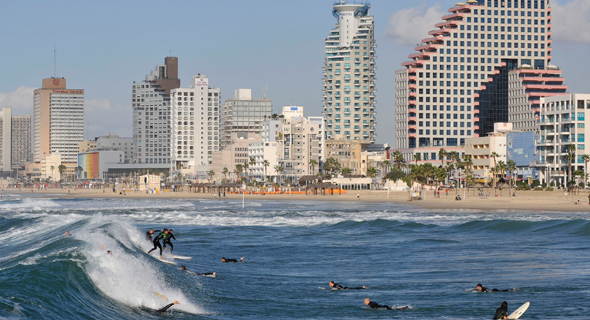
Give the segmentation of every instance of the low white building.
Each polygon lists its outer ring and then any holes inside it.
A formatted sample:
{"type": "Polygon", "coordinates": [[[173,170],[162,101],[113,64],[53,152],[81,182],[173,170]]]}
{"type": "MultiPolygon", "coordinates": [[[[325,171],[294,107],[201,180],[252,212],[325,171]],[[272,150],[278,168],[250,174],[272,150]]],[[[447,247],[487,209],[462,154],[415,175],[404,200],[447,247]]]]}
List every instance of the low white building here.
{"type": "Polygon", "coordinates": [[[489,172],[491,168],[500,161],[507,163],[507,157],[506,146],[507,140],[506,133],[513,129],[510,123],[497,123],[493,125],[495,130],[486,136],[466,139],[465,144],[465,154],[471,156],[473,164],[473,174],[477,177],[484,179],[487,178],[490,182],[493,175],[489,172]],[[495,159],[491,156],[494,151],[497,155],[495,159]]]}

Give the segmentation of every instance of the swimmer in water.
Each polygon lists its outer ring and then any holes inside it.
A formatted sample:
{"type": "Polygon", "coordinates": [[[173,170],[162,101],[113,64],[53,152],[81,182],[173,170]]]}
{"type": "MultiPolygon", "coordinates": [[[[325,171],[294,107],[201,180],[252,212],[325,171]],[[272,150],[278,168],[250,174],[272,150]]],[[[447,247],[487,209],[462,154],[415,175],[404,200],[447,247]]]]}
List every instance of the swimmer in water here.
{"type": "Polygon", "coordinates": [[[366,289],[366,286],[356,287],[345,287],[338,284],[333,281],[329,281],[329,286],[333,288],[333,290],[353,290],[366,289]]]}
{"type": "Polygon", "coordinates": [[[200,276],[215,277],[216,277],[216,273],[215,272],[209,273],[200,273],[187,270],[185,266],[184,265],[180,267],[180,270],[184,271],[188,273],[200,276]]]}
{"type": "MultiPolygon", "coordinates": [[[[225,257],[221,257],[223,258],[221,259],[223,263],[236,263],[239,261],[236,259],[226,259],[225,257]]],[[[243,259],[246,257],[241,257],[239,262],[243,262],[243,259]]]]}

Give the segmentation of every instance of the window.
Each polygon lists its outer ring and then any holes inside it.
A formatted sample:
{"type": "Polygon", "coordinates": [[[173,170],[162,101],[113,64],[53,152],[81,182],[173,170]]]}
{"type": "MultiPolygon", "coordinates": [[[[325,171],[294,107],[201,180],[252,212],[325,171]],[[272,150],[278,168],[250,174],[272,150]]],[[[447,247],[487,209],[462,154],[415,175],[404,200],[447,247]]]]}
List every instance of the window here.
{"type": "Polygon", "coordinates": [[[584,134],[578,134],[578,138],[577,141],[580,142],[584,142],[584,134]]]}
{"type": "Polygon", "coordinates": [[[585,115],[585,113],[581,112],[579,114],[578,112],[577,119],[579,121],[584,121],[585,115]]]}

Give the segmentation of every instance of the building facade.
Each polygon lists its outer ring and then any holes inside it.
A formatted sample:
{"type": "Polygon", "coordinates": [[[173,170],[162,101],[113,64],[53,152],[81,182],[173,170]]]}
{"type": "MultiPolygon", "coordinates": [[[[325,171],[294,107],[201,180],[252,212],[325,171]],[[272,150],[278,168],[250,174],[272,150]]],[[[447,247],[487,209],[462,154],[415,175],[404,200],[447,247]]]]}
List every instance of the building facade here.
{"type": "Polygon", "coordinates": [[[6,107],[8,108],[3,108],[0,112],[0,169],[3,171],[11,171],[12,147],[12,108],[6,107]]]}
{"type": "Polygon", "coordinates": [[[374,35],[374,18],[369,13],[370,4],[347,4],[342,0],[333,5],[333,15],[338,21],[335,27],[325,41],[325,49],[323,73],[323,115],[325,119],[328,139],[349,140],[358,141],[364,146],[374,143],[376,139],[376,126],[375,71],[376,47],[374,35]]]}
{"type": "Polygon", "coordinates": [[[165,57],[165,65],[159,65],[141,82],[133,83],[132,88],[133,130],[133,141],[134,149],[132,162],[140,164],[148,164],[153,168],[169,168],[171,154],[170,107],[170,96],[171,90],[180,87],[180,81],[178,77],[178,57],[165,57]]]}
{"type": "Polygon", "coordinates": [[[327,139],[326,142],[325,156],[326,160],[330,158],[333,158],[339,162],[342,168],[350,168],[354,174],[361,174],[362,170],[361,163],[361,158],[362,150],[361,145],[359,141],[342,139],[327,139]]]}
{"type": "Polygon", "coordinates": [[[193,77],[190,89],[174,89],[171,93],[171,100],[172,151],[171,166],[172,170],[188,170],[192,172],[199,171],[208,172],[211,164],[213,152],[218,151],[220,146],[219,135],[220,107],[221,93],[219,88],[210,87],[208,77],[204,75],[198,75],[193,77]]]}
{"type": "MultiPolygon", "coordinates": [[[[553,93],[563,89],[558,82],[528,84],[527,74],[530,67],[534,75],[553,73],[542,71],[552,69],[552,11],[549,0],[505,0],[501,1],[479,0],[470,0],[465,3],[457,3],[442,20],[422,43],[415,48],[416,53],[409,55],[410,61],[403,63],[404,70],[396,71],[396,145],[404,155],[406,161],[412,160],[413,155],[431,147],[443,148],[449,151],[459,151],[469,138],[482,136],[493,130],[493,123],[509,121],[510,84],[511,74],[518,74],[517,78],[523,78],[527,100],[536,100],[545,93],[553,93]]],[[[533,119],[539,108],[528,102],[528,107],[533,119]]]]}
{"type": "Polygon", "coordinates": [[[84,89],[66,89],[66,78],[48,78],[42,80],[42,88],[34,90],[33,139],[33,161],[38,164],[47,156],[59,153],[61,162],[67,167],[66,176],[75,173],[79,143],[84,140],[84,89]]]}
{"type": "Polygon", "coordinates": [[[509,132],[506,136],[506,157],[507,161],[514,161],[517,169],[514,175],[517,180],[527,181],[530,176],[534,180],[538,180],[540,177],[539,169],[535,167],[537,156],[537,152],[535,142],[538,139],[534,132],[530,131],[524,132],[509,132]]]}
{"type": "Polygon", "coordinates": [[[12,116],[12,133],[11,131],[12,139],[12,167],[14,168],[23,166],[27,162],[31,161],[32,157],[31,148],[31,118],[30,114],[25,116],[12,116]]]}
{"type": "MultiPolygon", "coordinates": [[[[222,173],[224,168],[228,169],[227,179],[237,180],[236,165],[240,164],[242,168],[245,164],[250,162],[249,149],[250,144],[254,143],[261,142],[262,138],[259,134],[249,133],[233,133],[229,144],[221,150],[213,152],[211,169],[215,172],[217,178],[224,177],[222,173]]],[[[243,170],[238,174],[242,177],[249,176],[251,175],[251,170],[243,170]]],[[[205,176],[201,178],[206,178],[206,174],[205,176]]]]}
{"type": "Polygon", "coordinates": [[[236,89],[234,98],[228,98],[222,106],[221,111],[220,131],[221,135],[221,148],[224,148],[231,143],[233,134],[255,134],[260,135],[263,128],[262,124],[264,120],[271,117],[272,113],[272,101],[266,98],[262,99],[252,99],[251,93],[251,89],[236,89]]]}

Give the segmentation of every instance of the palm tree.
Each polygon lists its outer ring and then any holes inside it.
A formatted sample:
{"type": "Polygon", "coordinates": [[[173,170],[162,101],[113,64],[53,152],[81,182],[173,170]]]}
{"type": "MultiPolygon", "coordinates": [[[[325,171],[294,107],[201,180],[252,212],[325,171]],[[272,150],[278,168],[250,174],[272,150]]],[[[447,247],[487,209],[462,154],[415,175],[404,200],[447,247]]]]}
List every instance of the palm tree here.
{"type": "Polygon", "coordinates": [[[207,174],[208,174],[210,182],[210,184],[212,180],[214,175],[215,175],[215,174],[214,170],[210,170],[207,174]]]}
{"type": "Polygon", "coordinates": [[[583,154],[581,158],[584,162],[585,167],[584,168],[584,189],[587,185],[587,178],[588,176],[587,165],[590,160],[590,155],[586,154],[583,154]]]}
{"type": "Polygon", "coordinates": [[[312,172],[311,171],[311,175],[314,175],[315,173],[315,166],[318,165],[318,161],[314,159],[312,159],[311,161],[310,159],[310,164],[312,172]]]}
{"type": "Polygon", "coordinates": [[[270,164],[271,163],[267,160],[265,160],[263,161],[264,171],[264,179],[266,182],[267,173],[267,169],[270,164]]]}
{"type": "Polygon", "coordinates": [[[64,173],[66,170],[67,169],[65,165],[61,164],[58,166],[58,170],[60,174],[60,179],[64,179],[62,178],[64,174],[64,173]]]}
{"type": "Polygon", "coordinates": [[[507,167],[510,172],[510,174],[511,184],[512,184],[516,185],[515,181],[514,174],[517,168],[516,164],[514,160],[509,160],[507,163],[507,167]]]}
{"type": "Polygon", "coordinates": [[[368,167],[367,170],[366,175],[372,178],[373,178],[377,175],[378,171],[377,168],[373,167],[368,167]]]}
{"type": "Polygon", "coordinates": [[[280,183],[281,173],[283,172],[284,168],[283,169],[282,165],[275,165],[274,168],[277,173],[278,173],[279,179],[279,185],[280,183]]]}
{"type": "Polygon", "coordinates": [[[243,168],[242,164],[237,164],[236,163],[234,172],[237,176],[237,180],[238,182],[241,181],[241,173],[243,169],[243,168]]]}
{"type": "Polygon", "coordinates": [[[328,172],[328,174],[336,174],[340,171],[341,165],[337,160],[332,157],[331,157],[327,159],[324,164],[324,170],[328,172]]]}
{"type": "Polygon", "coordinates": [[[385,173],[386,175],[389,171],[391,167],[391,162],[389,160],[385,160],[383,163],[384,169],[385,169],[385,173]]]}
{"type": "Polygon", "coordinates": [[[441,158],[442,162],[442,167],[444,167],[444,160],[446,159],[444,159],[447,155],[448,154],[446,150],[444,148],[440,148],[439,152],[438,153],[439,158],[441,158]]]}
{"type": "Polygon", "coordinates": [[[248,177],[248,174],[249,164],[250,163],[246,162],[242,165],[244,172],[244,174],[247,180],[248,177]]]}
{"type": "Polygon", "coordinates": [[[79,178],[79,175],[83,170],[84,169],[80,166],[79,166],[76,168],[77,172],[77,178],[79,178]]]}
{"type": "MultiPolygon", "coordinates": [[[[572,162],[574,162],[576,158],[575,152],[576,150],[576,148],[574,144],[572,144],[568,146],[567,150],[567,154],[565,157],[566,160],[568,160],[569,166],[569,173],[570,181],[573,181],[572,172],[572,162]]],[[[566,185],[567,187],[567,182],[566,185]]]]}
{"type": "Polygon", "coordinates": [[[415,153],[417,154],[414,154],[413,158],[416,162],[415,164],[417,167],[417,162],[421,160],[421,157],[419,153],[415,153]]]}
{"type": "MultiPolygon", "coordinates": [[[[256,161],[254,157],[250,157],[249,162],[249,167],[253,170],[256,165],[256,161]]],[[[251,174],[252,176],[252,173],[251,174]]]]}
{"type": "Polygon", "coordinates": [[[227,174],[229,171],[227,167],[225,167],[222,169],[222,173],[224,174],[224,180],[228,179],[227,178],[227,174]]]}
{"type": "Polygon", "coordinates": [[[351,169],[347,167],[341,169],[341,173],[343,176],[347,176],[352,174],[352,169],[351,169]]]}
{"type": "MultiPolygon", "coordinates": [[[[499,157],[499,154],[495,153],[497,152],[492,152],[490,155],[490,157],[492,157],[494,161],[494,165],[495,169],[497,167],[496,158],[499,157]]],[[[493,186],[495,189],[496,183],[496,176],[494,173],[493,178],[493,186]]]]}

